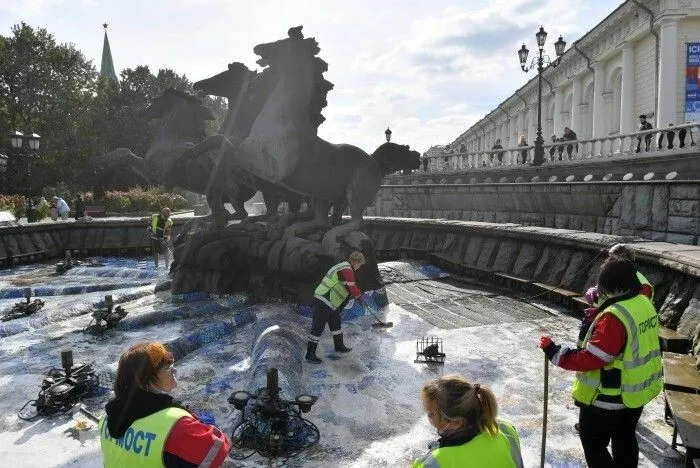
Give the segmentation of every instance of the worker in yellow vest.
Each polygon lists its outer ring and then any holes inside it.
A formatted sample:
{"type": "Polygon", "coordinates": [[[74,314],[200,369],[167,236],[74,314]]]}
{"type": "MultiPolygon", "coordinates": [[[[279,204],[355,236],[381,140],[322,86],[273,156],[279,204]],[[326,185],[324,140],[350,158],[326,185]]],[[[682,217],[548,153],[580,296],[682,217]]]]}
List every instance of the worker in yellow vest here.
{"type": "Polygon", "coordinates": [[[523,463],[520,448],[520,441],[516,430],[512,424],[496,418],[498,409],[495,395],[488,387],[468,382],[464,377],[457,375],[448,375],[428,382],[422,387],[421,396],[424,409],[432,426],[438,430],[439,440],[431,445],[429,453],[413,463],[413,468],[523,468],[523,463]]]}
{"type": "Polygon", "coordinates": [[[120,358],[114,384],[115,397],[106,404],[106,413],[99,421],[100,444],[105,468],[151,468],[197,466],[202,467],[221,467],[231,447],[229,440],[224,433],[214,426],[200,421],[168,394],[176,387],[173,355],[158,341],[133,345],[120,358]]]}
{"type": "Polygon", "coordinates": [[[555,344],[549,336],[541,336],[540,346],[552,363],[564,369],[577,372],[571,395],[580,409],[578,428],[587,463],[591,467],[637,467],[639,452],[636,436],[636,427],[644,406],[655,398],[663,388],[661,351],[659,345],[659,317],[650,299],[641,293],[642,289],[635,266],[632,262],[611,257],[602,265],[597,284],[601,302],[598,311],[579,348],[572,349],[555,344]],[[612,454],[606,449],[609,443],[612,448],[612,454]]]}
{"type": "Polygon", "coordinates": [[[151,244],[156,270],[159,266],[159,254],[164,255],[165,269],[168,269],[169,263],[169,246],[171,238],[171,233],[173,222],[170,216],[172,211],[166,207],[158,213],[151,215],[149,226],[149,231],[151,238],[151,244]]]}
{"type": "MultiPolygon", "coordinates": [[[[579,337],[577,345],[582,348],[582,341],[586,335],[591,324],[598,312],[598,308],[602,302],[600,299],[597,286],[593,286],[587,290],[584,296],[589,306],[584,312],[584,316],[579,331],[579,337]]],[[[615,258],[621,260],[626,260],[635,264],[636,257],[635,252],[627,244],[621,243],[617,243],[610,248],[608,252],[608,258],[615,258]]],[[[645,276],[641,272],[637,270],[636,275],[642,287],[641,293],[647,297],[653,302],[654,296],[654,290],[653,286],[645,276]]]]}
{"type": "Polygon", "coordinates": [[[314,295],[314,311],[311,330],[309,334],[305,359],[311,363],[318,364],[323,361],[315,355],[318,344],[327,322],[332,333],[334,342],[334,348],[336,352],[345,353],[353,350],[344,344],[340,313],[351,298],[357,299],[364,307],[365,303],[362,294],[356,283],[354,271],[360,268],[365,262],[364,256],[361,252],[355,251],[350,254],[347,260],[339,263],[330,268],[315,290],[314,295]]]}

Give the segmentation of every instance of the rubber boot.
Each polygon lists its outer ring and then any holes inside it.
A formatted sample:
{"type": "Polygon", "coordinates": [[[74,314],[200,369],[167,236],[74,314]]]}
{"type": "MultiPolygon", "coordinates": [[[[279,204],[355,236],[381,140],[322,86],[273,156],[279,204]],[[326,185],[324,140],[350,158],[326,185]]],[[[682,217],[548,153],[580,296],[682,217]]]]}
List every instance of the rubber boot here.
{"type": "Polygon", "coordinates": [[[346,347],[343,342],[343,334],[341,333],[337,335],[333,335],[334,344],[336,353],[337,352],[346,353],[352,351],[352,348],[346,347]]]}
{"type": "Polygon", "coordinates": [[[312,341],[308,341],[307,346],[307,350],[305,358],[307,362],[318,364],[323,361],[316,356],[316,351],[318,343],[312,341]]]}

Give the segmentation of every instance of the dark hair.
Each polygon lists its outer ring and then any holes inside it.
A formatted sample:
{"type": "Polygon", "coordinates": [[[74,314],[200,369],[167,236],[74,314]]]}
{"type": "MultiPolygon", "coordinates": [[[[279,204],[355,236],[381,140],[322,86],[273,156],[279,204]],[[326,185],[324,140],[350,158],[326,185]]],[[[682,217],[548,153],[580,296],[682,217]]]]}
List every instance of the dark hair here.
{"type": "Polygon", "coordinates": [[[630,293],[639,293],[641,290],[641,284],[637,276],[636,267],[632,262],[615,257],[611,257],[604,262],[599,273],[597,285],[600,293],[611,297],[624,295],[630,293]]]}
{"type": "Polygon", "coordinates": [[[646,115],[645,114],[641,114],[639,117],[639,118],[646,119],[646,115]]]}
{"type": "Polygon", "coordinates": [[[114,386],[114,391],[117,398],[129,398],[137,389],[147,390],[155,383],[158,372],[174,363],[174,356],[163,345],[157,342],[147,342],[133,345],[120,356],[114,386]]]}
{"type": "Polygon", "coordinates": [[[462,418],[467,426],[477,426],[480,431],[486,431],[494,436],[499,431],[496,419],[498,408],[497,402],[494,394],[488,387],[470,383],[467,379],[459,375],[447,375],[428,382],[422,388],[421,395],[424,402],[438,411],[439,421],[462,418]]]}
{"type": "Polygon", "coordinates": [[[635,263],[636,257],[635,252],[627,244],[619,243],[614,245],[609,249],[608,253],[609,257],[614,257],[621,260],[628,260],[635,263]]]}

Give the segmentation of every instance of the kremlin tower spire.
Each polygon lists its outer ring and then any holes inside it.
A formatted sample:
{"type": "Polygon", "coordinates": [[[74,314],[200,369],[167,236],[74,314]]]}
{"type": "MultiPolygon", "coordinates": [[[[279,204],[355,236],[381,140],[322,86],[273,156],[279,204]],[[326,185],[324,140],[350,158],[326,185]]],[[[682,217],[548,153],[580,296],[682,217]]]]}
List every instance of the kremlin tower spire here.
{"type": "Polygon", "coordinates": [[[104,22],[103,26],[105,30],[102,57],[101,63],[100,74],[105,76],[116,84],[118,81],[115,71],[112,58],[110,46],[107,34],[107,30],[108,24],[104,22]]]}

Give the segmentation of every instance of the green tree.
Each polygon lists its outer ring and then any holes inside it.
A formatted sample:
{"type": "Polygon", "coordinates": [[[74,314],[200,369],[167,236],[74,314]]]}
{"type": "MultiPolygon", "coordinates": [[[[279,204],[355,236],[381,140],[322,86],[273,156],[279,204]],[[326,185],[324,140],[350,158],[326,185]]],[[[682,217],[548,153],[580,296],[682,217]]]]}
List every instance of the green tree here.
{"type": "Polygon", "coordinates": [[[40,188],[49,182],[60,180],[72,182],[78,177],[75,168],[80,167],[91,152],[88,141],[83,133],[86,122],[85,110],[93,98],[96,82],[96,71],[91,62],[71,44],[58,44],[52,35],[42,28],[35,29],[24,23],[12,27],[10,37],[0,37],[0,146],[11,156],[8,166],[8,189],[23,192],[29,185],[36,194],[40,188]],[[31,160],[31,184],[27,180],[27,157],[21,158],[9,148],[8,135],[16,129],[29,133],[34,132],[43,136],[37,158],[31,160]]]}
{"type": "MultiPolygon", "coordinates": [[[[142,112],[166,89],[173,88],[194,94],[191,81],[171,69],[161,69],[154,75],[146,64],[126,69],[120,73],[121,80],[118,84],[98,75],[92,63],[71,44],[58,44],[52,35],[42,28],[33,28],[22,22],[12,27],[9,37],[0,36],[0,152],[10,155],[7,186],[1,188],[5,191],[23,193],[29,185],[34,193],[40,193],[42,187],[65,183],[74,188],[85,188],[90,185],[93,158],[124,146],[141,157],[145,154],[159,125],[158,121],[147,121],[142,112]],[[31,184],[27,183],[27,157],[20,157],[10,149],[9,134],[16,130],[39,133],[42,138],[38,157],[31,160],[31,184]]],[[[207,133],[216,133],[225,117],[227,108],[225,99],[199,95],[205,105],[213,111],[216,120],[208,123],[207,133]]]]}

